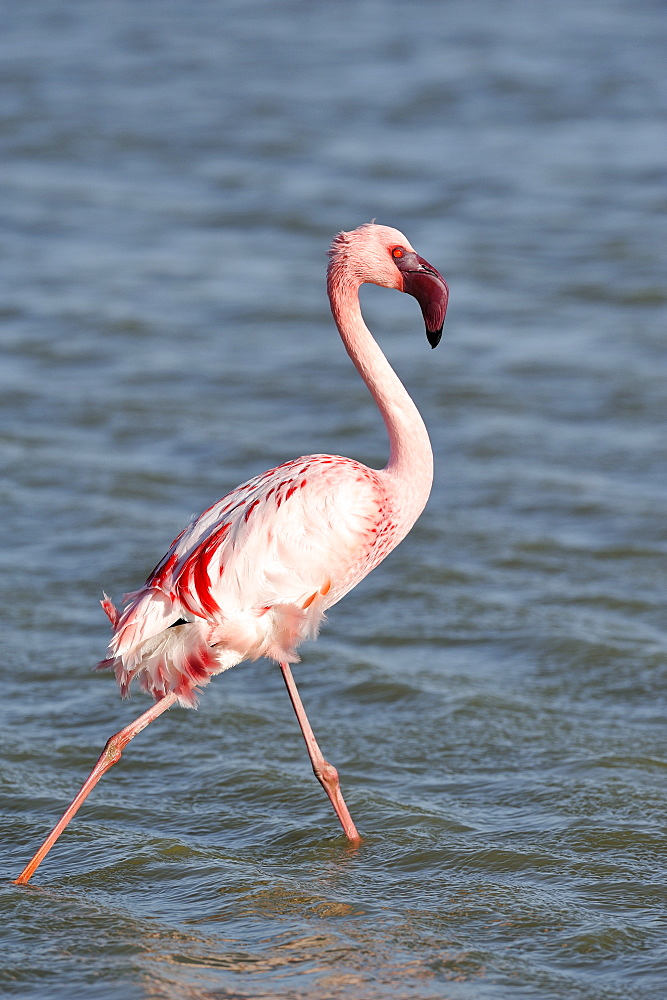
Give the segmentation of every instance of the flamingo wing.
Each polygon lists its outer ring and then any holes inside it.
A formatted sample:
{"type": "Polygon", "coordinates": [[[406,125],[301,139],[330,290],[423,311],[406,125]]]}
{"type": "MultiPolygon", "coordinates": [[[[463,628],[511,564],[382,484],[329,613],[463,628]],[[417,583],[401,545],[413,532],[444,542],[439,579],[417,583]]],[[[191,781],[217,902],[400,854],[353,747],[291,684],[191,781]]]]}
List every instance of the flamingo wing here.
{"type": "Polygon", "coordinates": [[[316,636],[324,611],[351,589],[388,552],[387,529],[392,524],[380,475],[357,462],[337,456],[317,455],[296,459],[242,484],[202,513],[176,539],[141,589],[126,596],[126,609],[115,620],[107,599],[102,603],[115,626],[110,648],[113,655],[104,665],[114,666],[123,692],[135,674],[145,671],[144,683],[153,694],[173,689],[174,679],[194,670],[196,684],[240,661],[266,655],[282,662],[295,662],[298,642],[316,636]]]}

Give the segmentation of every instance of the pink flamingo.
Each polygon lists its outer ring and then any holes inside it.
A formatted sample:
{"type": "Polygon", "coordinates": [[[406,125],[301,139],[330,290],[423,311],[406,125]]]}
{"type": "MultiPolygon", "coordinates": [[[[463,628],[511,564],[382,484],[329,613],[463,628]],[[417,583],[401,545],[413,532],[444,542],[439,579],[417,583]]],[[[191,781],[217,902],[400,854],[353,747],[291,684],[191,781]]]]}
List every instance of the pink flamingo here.
{"type": "Polygon", "coordinates": [[[156,700],[154,705],[108,741],[96,765],[72,803],[15,882],[26,883],[100,778],[119,758],[130,740],[174,704],[193,708],[199,690],[211,677],[245,660],[266,656],[278,662],[303,734],[315,774],[328,795],[348,839],[360,839],[342,795],[336,769],[325,760],[313,734],[288,664],[299,661],[295,650],[304,639],[316,637],[324,612],[353,588],[406,536],[426,504],[432,484],[433,458],[428,434],[419,412],[364,323],[357,295],[365,281],[412,294],[421,306],[430,345],[439,344],[448,301],[448,286],[440,274],[416,253],[400,231],[373,223],[336,236],[329,251],[328,292],[333,316],[346,349],[384,418],[390,442],[390,461],[381,472],[349,458],[316,454],[291,461],[245,482],[201,514],[177,538],[141,589],[127,595],[125,609],[120,613],[105,594],[101,603],[113,626],[109,657],[98,666],[113,668],[123,697],[134,679],[156,700]]]}

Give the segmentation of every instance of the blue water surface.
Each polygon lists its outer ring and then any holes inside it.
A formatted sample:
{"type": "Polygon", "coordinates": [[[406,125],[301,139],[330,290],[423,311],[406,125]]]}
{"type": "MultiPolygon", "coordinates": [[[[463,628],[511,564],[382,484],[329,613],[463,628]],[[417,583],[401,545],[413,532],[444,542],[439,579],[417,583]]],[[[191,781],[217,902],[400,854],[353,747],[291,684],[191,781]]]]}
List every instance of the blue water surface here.
{"type": "Polygon", "coordinates": [[[667,761],[664,730],[667,648],[664,585],[667,550],[665,324],[666,312],[665,5],[657,0],[409,0],[34,1],[5,5],[0,16],[0,432],[2,436],[2,796],[1,987],[3,995],[34,1000],[404,1000],[662,1000],[667,982],[665,820],[667,761]],[[336,336],[324,290],[325,252],[334,233],[372,219],[399,228],[451,283],[451,305],[441,348],[429,351],[416,302],[381,288],[363,289],[364,315],[425,416],[435,448],[436,479],[429,507],[401,547],[336,608],[294,672],[323,751],[336,766],[364,843],[350,847],[315,779],[275,664],[245,664],[213,681],[196,712],[174,709],[139,736],[96,790],[26,888],[10,884],[87,775],[106,739],[150,704],[141,694],[123,704],[110,676],[93,672],[109,636],[97,599],[135,589],[188,520],[242,480],[301,453],[329,451],[381,466],[388,456],[384,426],[336,336]]]}

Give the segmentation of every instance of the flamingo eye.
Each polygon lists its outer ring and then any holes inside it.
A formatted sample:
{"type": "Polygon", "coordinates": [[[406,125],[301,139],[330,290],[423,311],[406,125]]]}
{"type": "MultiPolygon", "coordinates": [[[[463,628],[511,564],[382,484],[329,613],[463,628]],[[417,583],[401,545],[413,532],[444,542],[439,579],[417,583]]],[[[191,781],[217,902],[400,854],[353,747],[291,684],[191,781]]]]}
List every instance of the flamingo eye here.
{"type": "Polygon", "coordinates": [[[394,259],[399,259],[403,257],[405,253],[404,248],[400,246],[396,246],[391,250],[391,254],[394,259]]]}

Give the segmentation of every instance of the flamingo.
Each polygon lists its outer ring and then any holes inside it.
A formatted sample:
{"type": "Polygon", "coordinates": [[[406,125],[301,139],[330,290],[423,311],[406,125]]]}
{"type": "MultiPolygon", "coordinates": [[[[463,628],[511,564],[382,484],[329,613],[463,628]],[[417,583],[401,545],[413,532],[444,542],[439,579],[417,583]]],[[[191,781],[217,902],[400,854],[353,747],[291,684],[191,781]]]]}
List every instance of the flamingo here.
{"type": "Polygon", "coordinates": [[[333,317],[346,350],[381,412],[388,434],[391,454],[384,470],[374,470],[348,457],[320,454],[297,458],[262,474],[237,487],[198,516],[179,535],[141,588],[125,596],[125,608],[120,612],[105,594],[101,603],[114,629],[108,656],[97,668],[113,668],[123,698],[134,680],[156,700],[150,709],[110,738],[81,790],[14,883],[26,883],[104,773],[118,760],[129,741],[171,706],[195,707],[199,691],[214,676],[243,661],[266,656],[279,664],[316,776],[326,792],[349,841],[361,840],[343,797],[336,769],[325,760],[308,720],[289,666],[299,660],[296,649],[303,640],[315,638],[324,614],[368,574],[407,534],[427,503],[433,479],[433,456],[427,431],[418,410],[365,325],[357,291],[365,281],[411,294],[421,305],[428,341],[434,349],[440,341],[449,295],[445,280],[396,229],[372,223],[336,235],[329,251],[327,287],[333,317]]]}

